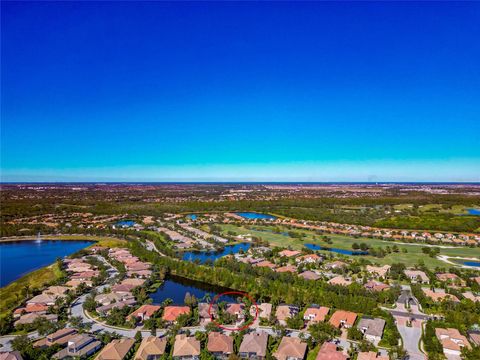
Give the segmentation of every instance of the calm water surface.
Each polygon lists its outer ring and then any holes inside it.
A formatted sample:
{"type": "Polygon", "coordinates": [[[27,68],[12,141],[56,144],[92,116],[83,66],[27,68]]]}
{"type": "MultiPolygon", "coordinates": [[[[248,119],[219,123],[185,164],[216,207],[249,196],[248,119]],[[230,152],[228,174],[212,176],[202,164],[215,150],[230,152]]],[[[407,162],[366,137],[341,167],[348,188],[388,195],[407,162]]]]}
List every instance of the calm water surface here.
{"type": "Polygon", "coordinates": [[[84,248],[92,244],[92,241],[72,241],[42,240],[40,243],[34,240],[16,242],[0,243],[0,288],[32,271],[51,264],[59,257],[64,257],[84,248]]]}
{"type": "Polygon", "coordinates": [[[183,256],[183,260],[194,261],[198,260],[202,264],[208,261],[212,261],[213,262],[217,259],[226,255],[233,254],[240,252],[240,250],[247,251],[250,247],[250,243],[242,243],[238,244],[226,246],[222,251],[204,252],[197,252],[193,251],[185,252],[183,256]]]}
{"type": "MultiPolygon", "coordinates": [[[[210,302],[218,294],[232,290],[225,288],[219,287],[205,283],[199,282],[176,276],[169,276],[157,290],[156,292],[150,294],[150,296],[153,300],[153,303],[158,304],[169,298],[173,300],[173,304],[184,304],[185,296],[187,292],[194,296],[200,301],[206,294],[210,295],[210,302]]],[[[219,301],[236,302],[236,298],[231,296],[222,296],[219,301]]]]}
{"type": "Polygon", "coordinates": [[[265,214],[253,212],[238,212],[234,213],[236,214],[247,219],[267,219],[274,220],[277,218],[274,216],[269,214],[265,214]]]}
{"type": "Polygon", "coordinates": [[[480,267],[480,261],[467,261],[465,262],[462,263],[467,266],[480,267]]]}

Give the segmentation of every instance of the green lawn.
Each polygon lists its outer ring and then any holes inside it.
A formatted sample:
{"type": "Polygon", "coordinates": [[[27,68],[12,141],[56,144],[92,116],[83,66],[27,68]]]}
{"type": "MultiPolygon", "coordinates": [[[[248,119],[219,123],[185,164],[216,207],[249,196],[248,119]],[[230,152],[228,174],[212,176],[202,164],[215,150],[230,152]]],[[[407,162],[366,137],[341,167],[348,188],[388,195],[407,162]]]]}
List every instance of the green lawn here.
{"type": "MultiPolygon", "coordinates": [[[[370,246],[376,248],[380,247],[385,249],[387,246],[391,247],[395,244],[401,250],[397,253],[388,254],[383,258],[368,256],[363,257],[375,263],[382,264],[389,264],[397,262],[401,262],[408,266],[412,266],[422,259],[426,266],[433,269],[438,266],[443,267],[448,267],[448,264],[435,258],[430,258],[422,252],[422,246],[411,244],[402,244],[399,242],[393,242],[370,238],[361,238],[357,239],[350,237],[338,235],[326,235],[331,239],[332,243],[328,244],[322,240],[320,236],[311,231],[299,230],[293,232],[305,235],[301,238],[293,238],[287,235],[273,233],[266,231],[259,231],[233,225],[226,224],[221,226],[224,232],[231,231],[237,234],[250,234],[268,241],[271,246],[288,247],[298,250],[304,249],[304,244],[311,243],[323,246],[352,250],[352,244],[356,242],[358,244],[364,242],[370,246]],[[406,248],[407,254],[401,251],[406,248]]],[[[480,259],[480,248],[458,247],[446,249],[440,248],[440,254],[451,256],[474,257],[480,259]]],[[[254,226],[255,228],[263,230],[271,230],[275,228],[274,226],[254,226]]],[[[279,226],[282,232],[289,232],[287,228],[279,226]]],[[[331,254],[336,254],[331,252],[325,252],[331,254]]]]}

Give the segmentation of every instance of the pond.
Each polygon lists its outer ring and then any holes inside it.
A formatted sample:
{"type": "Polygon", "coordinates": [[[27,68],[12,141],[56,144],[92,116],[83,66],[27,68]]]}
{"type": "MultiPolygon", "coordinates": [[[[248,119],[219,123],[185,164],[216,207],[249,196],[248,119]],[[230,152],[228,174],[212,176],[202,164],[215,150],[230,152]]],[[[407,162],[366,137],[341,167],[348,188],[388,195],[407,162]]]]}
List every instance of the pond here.
{"type": "Polygon", "coordinates": [[[191,251],[183,253],[183,260],[194,261],[198,260],[202,264],[208,261],[214,262],[218,258],[231,254],[236,254],[242,250],[245,252],[252,246],[248,243],[240,243],[238,244],[225,246],[222,251],[214,251],[210,252],[200,251],[191,251]]]}
{"type": "Polygon", "coordinates": [[[463,262],[463,265],[475,267],[480,267],[480,261],[467,261],[463,262]]]}
{"type": "Polygon", "coordinates": [[[277,218],[274,216],[269,214],[265,214],[254,212],[236,212],[235,214],[247,219],[261,219],[270,220],[274,220],[277,218]]]}
{"type": "MultiPolygon", "coordinates": [[[[168,298],[173,300],[173,304],[179,305],[184,303],[185,296],[187,292],[191,295],[193,295],[201,302],[209,302],[217,295],[229,291],[233,291],[230,289],[216,286],[202,282],[192,280],[181,277],[171,275],[165,279],[164,283],[158,288],[156,292],[149,294],[155,304],[159,304],[168,298]],[[210,294],[210,299],[206,299],[204,298],[206,294],[210,294]]],[[[235,296],[223,296],[219,299],[220,301],[237,302],[235,296]]]]}
{"type": "Polygon", "coordinates": [[[341,254],[348,255],[366,255],[369,253],[366,251],[355,251],[343,249],[335,248],[329,248],[314,244],[305,244],[304,246],[309,249],[312,250],[320,250],[329,251],[341,254]]]}
{"type": "Polygon", "coordinates": [[[57,258],[61,258],[74,253],[94,243],[90,241],[74,241],[44,240],[40,241],[36,240],[25,240],[27,241],[9,242],[0,243],[0,288],[32,271],[54,263],[57,258]]]}
{"type": "Polygon", "coordinates": [[[119,221],[114,225],[121,227],[133,227],[135,225],[135,221],[131,220],[121,220],[123,221],[119,221]]]}

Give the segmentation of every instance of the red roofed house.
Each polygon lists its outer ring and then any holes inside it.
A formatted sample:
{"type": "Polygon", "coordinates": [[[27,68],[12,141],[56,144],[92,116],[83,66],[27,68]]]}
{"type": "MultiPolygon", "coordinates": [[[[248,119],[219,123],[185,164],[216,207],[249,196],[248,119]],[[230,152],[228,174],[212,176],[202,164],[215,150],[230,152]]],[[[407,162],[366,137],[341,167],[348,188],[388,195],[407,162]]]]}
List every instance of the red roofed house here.
{"type": "Polygon", "coordinates": [[[166,306],[163,313],[162,319],[168,322],[175,322],[179,316],[190,313],[190,307],[186,306],[166,306]]]}
{"type": "Polygon", "coordinates": [[[345,311],[341,310],[337,310],[332,316],[329,321],[331,325],[337,328],[343,328],[341,327],[349,328],[353,326],[357,317],[357,314],[353,312],[345,311]]]}
{"type": "Polygon", "coordinates": [[[323,322],[330,309],[327,307],[309,307],[311,308],[307,308],[304,314],[304,320],[308,321],[309,324],[320,322],[323,322]]]}
{"type": "Polygon", "coordinates": [[[277,254],[281,257],[294,257],[300,255],[301,253],[300,251],[290,250],[284,250],[280,252],[277,254]]]}
{"type": "Polygon", "coordinates": [[[161,309],[161,307],[156,305],[152,305],[146,304],[148,305],[143,305],[129,315],[128,314],[127,320],[129,320],[132,318],[136,318],[140,320],[142,322],[151,318],[154,314],[155,313],[161,309]]]}
{"type": "Polygon", "coordinates": [[[337,351],[337,347],[335,344],[326,342],[324,343],[323,343],[317,355],[316,360],[347,360],[348,356],[344,355],[341,351],[337,351]]]}

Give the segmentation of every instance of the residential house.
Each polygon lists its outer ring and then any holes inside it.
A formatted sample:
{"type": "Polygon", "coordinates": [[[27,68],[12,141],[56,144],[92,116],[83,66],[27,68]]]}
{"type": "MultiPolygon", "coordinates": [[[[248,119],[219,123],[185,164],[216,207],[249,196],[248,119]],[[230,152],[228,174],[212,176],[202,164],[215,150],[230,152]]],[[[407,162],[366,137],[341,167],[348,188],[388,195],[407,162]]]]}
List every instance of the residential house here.
{"type": "Polygon", "coordinates": [[[22,315],[28,313],[36,313],[40,315],[45,314],[47,313],[48,307],[47,305],[34,303],[32,304],[27,304],[26,307],[16,308],[13,314],[14,319],[18,318],[22,315]]]}
{"type": "Polygon", "coordinates": [[[104,305],[96,308],[96,312],[101,315],[104,316],[109,314],[113,309],[118,308],[116,309],[121,309],[128,306],[133,306],[136,304],[136,300],[133,298],[134,299],[129,299],[124,301],[114,302],[107,305],[104,305]]]}
{"type": "Polygon", "coordinates": [[[332,316],[329,321],[329,323],[333,326],[337,328],[349,328],[353,326],[355,322],[357,317],[357,313],[341,310],[337,310],[332,316]]]}
{"type": "Polygon", "coordinates": [[[162,318],[165,322],[173,323],[176,321],[179,316],[186,314],[190,314],[190,307],[186,306],[165,306],[162,318]]]}
{"type": "Polygon", "coordinates": [[[430,283],[430,279],[429,278],[425,273],[425,272],[418,270],[405,270],[404,273],[411,281],[413,283],[429,284],[430,283]]]}
{"type": "Polygon", "coordinates": [[[184,334],[176,335],[172,357],[175,360],[195,360],[200,359],[200,342],[192,336],[190,337],[184,334]]]}
{"type": "Polygon", "coordinates": [[[384,291],[390,289],[390,286],[381,282],[375,281],[376,280],[371,280],[364,284],[364,287],[368,290],[379,292],[384,291]]]}
{"type": "Polygon", "coordinates": [[[77,331],[72,328],[65,328],[57,331],[53,333],[48,335],[44,338],[37,341],[32,345],[35,347],[49,347],[57,344],[62,346],[67,344],[69,340],[77,335],[77,331]]]}
{"type": "Polygon", "coordinates": [[[21,352],[15,351],[11,351],[7,352],[0,352],[0,360],[23,360],[23,358],[20,353],[21,352]]]}
{"type": "Polygon", "coordinates": [[[474,302],[479,302],[480,300],[480,296],[471,292],[472,291],[468,291],[461,294],[465,297],[465,298],[470,300],[474,302]]]}
{"type": "Polygon", "coordinates": [[[279,305],[276,310],[276,314],[275,314],[278,321],[281,325],[286,326],[286,320],[289,318],[295,317],[298,313],[299,312],[299,308],[295,306],[289,305],[279,305]]]}
{"type": "Polygon", "coordinates": [[[244,316],[244,311],[245,307],[244,304],[240,303],[228,303],[226,307],[226,312],[229,314],[234,316],[238,319],[242,319],[246,316],[244,316]]]}
{"type": "Polygon", "coordinates": [[[216,315],[218,312],[218,307],[215,303],[210,307],[210,303],[198,303],[198,312],[200,320],[200,324],[202,325],[206,325],[207,323],[211,322],[211,317],[216,315]]]}
{"type": "Polygon", "coordinates": [[[348,356],[337,350],[337,346],[333,343],[330,343],[327,342],[323,343],[317,355],[316,360],[348,360],[348,356]]]}
{"type": "Polygon", "coordinates": [[[117,302],[121,302],[134,299],[134,298],[133,294],[129,293],[116,293],[110,292],[112,293],[103,293],[95,296],[95,302],[99,303],[103,306],[111,304],[117,302]]]}
{"type": "Polygon", "coordinates": [[[32,324],[35,320],[39,318],[43,318],[51,322],[57,322],[58,318],[57,315],[51,314],[46,314],[31,313],[23,315],[18,319],[18,320],[14,322],[14,326],[16,327],[21,325],[25,325],[32,324]]]}
{"type": "Polygon", "coordinates": [[[279,360],[303,360],[305,357],[307,349],[307,344],[303,342],[297,337],[283,337],[277,351],[273,353],[273,357],[279,360]]]}
{"type": "Polygon", "coordinates": [[[329,280],[328,282],[330,285],[347,286],[353,283],[352,282],[341,275],[340,275],[329,280]]]}
{"type": "Polygon", "coordinates": [[[268,341],[268,334],[263,331],[258,332],[252,332],[245,335],[241,344],[239,348],[239,355],[241,358],[253,360],[262,360],[266,358],[268,341]]]}
{"type": "Polygon", "coordinates": [[[471,350],[471,346],[466,337],[461,334],[457,329],[451,328],[443,329],[445,328],[436,328],[435,331],[436,336],[442,345],[444,353],[447,355],[451,355],[460,356],[461,350],[465,347],[471,350]]]}
{"type": "Polygon", "coordinates": [[[359,352],[358,355],[357,360],[389,360],[389,357],[387,356],[382,356],[378,353],[373,351],[368,351],[370,352],[359,352]]]}
{"type": "Polygon", "coordinates": [[[293,265],[288,264],[288,265],[283,266],[276,269],[274,270],[279,273],[283,273],[287,272],[294,273],[297,271],[297,268],[293,265]]]}
{"type": "Polygon", "coordinates": [[[313,264],[317,264],[321,262],[322,261],[322,257],[316,254],[309,254],[301,256],[300,256],[295,259],[296,263],[313,264]]]}
{"type": "Polygon", "coordinates": [[[432,290],[427,288],[422,288],[422,290],[426,296],[431,298],[434,302],[436,302],[444,300],[449,300],[455,302],[459,302],[459,299],[454,295],[446,293],[444,289],[436,289],[432,290]]]}
{"type": "Polygon", "coordinates": [[[465,286],[466,285],[464,280],[462,279],[457,275],[453,273],[438,273],[440,274],[436,274],[436,278],[441,281],[447,282],[449,284],[457,284],[461,286],[465,286]]]}
{"type": "Polygon", "coordinates": [[[263,261],[257,263],[252,266],[259,267],[267,267],[271,269],[273,269],[277,266],[276,265],[267,260],[263,260],[263,261]]]}
{"type": "Polygon", "coordinates": [[[389,265],[379,266],[375,266],[367,265],[366,267],[366,271],[371,274],[375,274],[376,276],[385,278],[390,270],[391,266],[389,265]]]}
{"type": "Polygon", "coordinates": [[[212,332],[208,334],[207,350],[217,359],[226,359],[234,352],[233,345],[233,338],[227,335],[217,332],[212,332]]]}
{"type": "Polygon", "coordinates": [[[134,348],[135,340],[133,339],[127,338],[125,339],[113,340],[105,346],[95,358],[95,360],[122,360],[126,358],[131,352],[134,348]]]}
{"type": "Polygon", "coordinates": [[[330,308],[326,307],[312,307],[314,306],[307,308],[305,312],[304,313],[304,319],[308,322],[308,326],[314,323],[323,322],[328,314],[330,310],[330,308]]]}
{"type": "Polygon", "coordinates": [[[56,298],[55,296],[48,294],[44,294],[42,293],[32,298],[26,302],[28,306],[28,304],[39,304],[47,306],[51,306],[55,304],[56,298]]]}
{"type": "Polygon", "coordinates": [[[386,323],[385,320],[378,318],[373,318],[363,317],[358,323],[357,327],[364,335],[367,340],[375,344],[381,341],[383,334],[384,328],[386,323]]]}
{"type": "Polygon", "coordinates": [[[136,310],[129,315],[128,315],[127,319],[129,322],[132,318],[136,318],[137,320],[138,321],[142,323],[146,320],[150,319],[155,313],[161,309],[161,307],[156,305],[145,304],[141,306],[136,310]]]}
{"type": "Polygon", "coordinates": [[[312,271],[307,270],[298,275],[306,280],[311,280],[316,281],[314,280],[318,280],[322,277],[320,275],[312,271]]]}
{"type": "Polygon", "coordinates": [[[251,306],[250,311],[251,316],[255,317],[257,311],[257,307],[258,307],[258,318],[269,319],[270,319],[271,314],[272,310],[272,304],[268,303],[257,304],[257,306],[254,305],[251,306]]]}
{"type": "Polygon", "coordinates": [[[471,330],[467,332],[470,340],[475,346],[480,346],[480,331],[476,330],[471,330]]]}
{"type": "Polygon", "coordinates": [[[67,347],[61,350],[52,356],[54,359],[75,358],[82,358],[87,357],[95,353],[102,347],[102,343],[91,336],[86,334],[79,334],[69,339],[67,347]]]}
{"type": "Polygon", "coordinates": [[[286,257],[290,258],[291,257],[295,257],[301,254],[301,252],[299,251],[294,250],[290,250],[286,249],[287,250],[280,251],[278,254],[279,257],[286,257]]]}
{"type": "Polygon", "coordinates": [[[134,360],[157,360],[161,358],[165,353],[167,342],[167,338],[159,338],[155,336],[150,336],[143,338],[139,346],[134,358],[134,360]]]}

